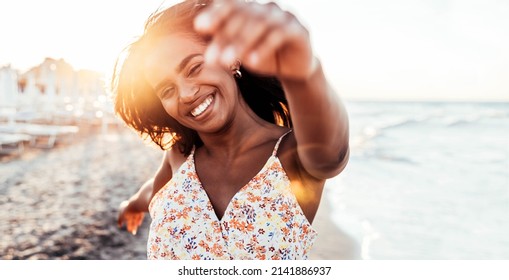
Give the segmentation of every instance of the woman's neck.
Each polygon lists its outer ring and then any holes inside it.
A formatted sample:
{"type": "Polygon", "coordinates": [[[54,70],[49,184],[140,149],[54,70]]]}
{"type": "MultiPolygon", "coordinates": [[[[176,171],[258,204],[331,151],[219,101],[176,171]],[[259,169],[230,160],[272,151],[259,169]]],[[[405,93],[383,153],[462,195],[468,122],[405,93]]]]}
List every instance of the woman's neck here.
{"type": "Polygon", "coordinates": [[[227,157],[231,158],[246,151],[259,144],[259,143],[262,138],[274,125],[258,117],[246,104],[247,109],[242,110],[242,108],[229,125],[228,125],[222,130],[216,133],[198,133],[203,143],[203,148],[208,155],[213,156],[227,157]]]}

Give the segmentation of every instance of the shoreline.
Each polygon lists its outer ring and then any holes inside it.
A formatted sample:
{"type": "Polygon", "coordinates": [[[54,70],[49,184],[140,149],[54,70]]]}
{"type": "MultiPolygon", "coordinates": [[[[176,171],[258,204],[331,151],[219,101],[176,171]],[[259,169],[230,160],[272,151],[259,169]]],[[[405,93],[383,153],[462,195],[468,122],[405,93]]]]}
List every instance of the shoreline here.
{"type": "Polygon", "coordinates": [[[337,226],[332,219],[332,207],[331,203],[328,199],[328,190],[326,185],[319,208],[312,225],[314,229],[318,232],[318,236],[313,247],[312,248],[309,257],[310,260],[360,260],[360,245],[337,226]]]}

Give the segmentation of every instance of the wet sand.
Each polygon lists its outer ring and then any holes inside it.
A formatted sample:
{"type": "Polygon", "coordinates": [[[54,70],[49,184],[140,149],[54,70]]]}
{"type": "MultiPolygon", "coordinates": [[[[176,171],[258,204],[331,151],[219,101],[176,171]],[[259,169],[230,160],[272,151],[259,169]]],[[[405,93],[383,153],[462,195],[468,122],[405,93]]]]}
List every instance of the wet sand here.
{"type": "MultiPolygon", "coordinates": [[[[134,193],[145,180],[153,175],[160,162],[162,151],[155,147],[147,145],[132,131],[122,128],[118,128],[102,134],[98,129],[82,129],[78,135],[68,143],[61,143],[50,149],[27,148],[21,156],[0,156],[0,221],[0,259],[86,259],[101,260],[146,259],[146,242],[150,217],[147,215],[136,237],[116,227],[117,208],[120,202],[134,193]]],[[[324,198],[314,222],[315,229],[320,233],[311,254],[311,259],[355,259],[355,246],[348,237],[333,225],[328,217],[329,205],[324,198]]]]}
{"type": "Polygon", "coordinates": [[[314,260],[357,260],[361,258],[360,253],[360,247],[358,243],[335,225],[331,218],[331,205],[327,198],[327,187],[326,187],[317,213],[312,225],[314,229],[318,232],[318,237],[311,251],[309,259],[314,260]]]}

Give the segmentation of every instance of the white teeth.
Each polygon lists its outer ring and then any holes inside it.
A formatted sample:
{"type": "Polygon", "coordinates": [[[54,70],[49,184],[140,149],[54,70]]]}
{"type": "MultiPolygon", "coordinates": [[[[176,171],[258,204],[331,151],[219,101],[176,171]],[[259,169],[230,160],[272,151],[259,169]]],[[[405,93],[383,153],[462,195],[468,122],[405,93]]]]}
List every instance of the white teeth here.
{"type": "Polygon", "coordinates": [[[192,116],[195,117],[196,117],[202,114],[209,106],[212,102],[213,100],[213,96],[209,96],[199,105],[194,109],[191,112],[192,116]]]}

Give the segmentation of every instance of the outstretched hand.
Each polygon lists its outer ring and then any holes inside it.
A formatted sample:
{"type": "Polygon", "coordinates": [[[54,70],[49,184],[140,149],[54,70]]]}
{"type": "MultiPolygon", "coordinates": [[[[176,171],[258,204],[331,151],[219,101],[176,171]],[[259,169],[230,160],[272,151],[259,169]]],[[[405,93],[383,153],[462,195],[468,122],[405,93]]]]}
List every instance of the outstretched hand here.
{"type": "Polygon", "coordinates": [[[125,223],[127,231],[134,235],[136,235],[138,227],[142,224],[144,217],[145,213],[137,211],[130,209],[130,203],[126,200],[121,203],[119,207],[119,212],[117,222],[119,228],[121,228],[125,223]]]}
{"type": "Polygon", "coordinates": [[[205,58],[207,63],[220,63],[228,67],[234,64],[237,59],[241,61],[243,66],[256,73],[275,76],[281,79],[305,80],[313,73],[318,64],[313,56],[309,33],[302,25],[293,14],[282,10],[279,6],[273,3],[264,4],[234,0],[216,0],[206,8],[196,17],[194,24],[196,31],[202,34],[212,36],[212,40],[206,51],[205,58]]]}

